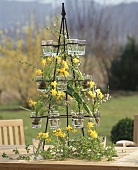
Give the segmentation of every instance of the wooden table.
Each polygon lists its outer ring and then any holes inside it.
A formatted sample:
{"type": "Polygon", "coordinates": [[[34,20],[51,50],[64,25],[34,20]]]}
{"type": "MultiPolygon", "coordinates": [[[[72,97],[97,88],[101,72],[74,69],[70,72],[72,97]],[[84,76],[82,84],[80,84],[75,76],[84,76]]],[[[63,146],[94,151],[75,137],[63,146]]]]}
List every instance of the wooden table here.
{"type": "MultiPolygon", "coordinates": [[[[19,146],[0,146],[0,170],[138,170],[138,147],[116,147],[116,149],[118,153],[118,157],[115,157],[114,161],[109,161],[103,160],[98,162],[94,161],[92,161],[72,160],[71,159],[64,161],[40,160],[32,160],[28,161],[22,160],[11,160],[3,158],[1,156],[3,152],[8,153],[6,154],[14,158],[15,154],[12,151],[17,148],[20,152],[22,154],[26,153],[26,150],[23,148],[26,146],[21,145],[19,146]]],[[[32,153],[32,146],[31,149],[30,153],[32,153]]]]}

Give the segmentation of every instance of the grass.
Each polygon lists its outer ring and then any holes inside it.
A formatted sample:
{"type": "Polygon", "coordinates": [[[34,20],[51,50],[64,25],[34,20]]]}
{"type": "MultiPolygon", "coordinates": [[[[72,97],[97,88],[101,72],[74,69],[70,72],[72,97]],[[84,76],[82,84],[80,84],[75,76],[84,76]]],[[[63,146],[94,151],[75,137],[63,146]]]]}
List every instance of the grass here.
{"type": "MultiPolygon", "coordinates": [[[[103,104],[101,108],[101,113],[100,126],[97,128],[100,136],[105,136],[107,137],[107,141],[110,142],[110,132],[112,128],[112,126],[116,124],[120,119],[127,117],[134,119],[134,114],[138,114],[138,94],[132,94],[134,95],[122,96],[115,96],[108,102],[103,104]]],[[[21,110],[20,108],[20,104],[16,102],[12,102],[10,103],[5,103],[0,105],[0,119],[23,119],[24,123],[24,127],[26,144],[31,144],[32,142],[32,138],[34,138],[36,137],[38,132],[46,130],[45,129],[45,125],[46,121],[47,120],[43,119],[43,123],[42,128],[38,129],[32,129],[31,125],[30,114],[29,112],[21,110]]],[[[64,127],[64,122],[63,125],[64,127]]]]}

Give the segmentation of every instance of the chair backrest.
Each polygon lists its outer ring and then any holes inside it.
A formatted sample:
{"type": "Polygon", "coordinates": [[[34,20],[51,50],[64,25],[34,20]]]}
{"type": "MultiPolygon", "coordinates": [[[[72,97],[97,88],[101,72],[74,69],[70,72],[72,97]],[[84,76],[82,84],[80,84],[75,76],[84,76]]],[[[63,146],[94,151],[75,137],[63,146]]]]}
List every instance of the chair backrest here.
{"type": "Polygon", "coordinates": [[[133,136],[133,140],[138,146],[138,114],[135,114],[134,117],[134,123],[133,136]]]}
{"type": "Polygon", "coordinates": [[[0,145],[21,145],[19,144],[24,145],[25,143],[24,134],[23,121],[22,119],[15,119],[11,120],[0,120],[0,145]]]}

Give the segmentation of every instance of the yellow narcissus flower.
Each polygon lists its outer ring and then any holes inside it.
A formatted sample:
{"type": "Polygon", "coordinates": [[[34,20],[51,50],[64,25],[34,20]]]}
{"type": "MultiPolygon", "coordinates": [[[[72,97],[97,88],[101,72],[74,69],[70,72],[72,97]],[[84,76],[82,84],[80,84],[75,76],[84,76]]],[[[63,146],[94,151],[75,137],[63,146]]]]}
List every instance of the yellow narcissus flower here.
{"type": "Polygon", "coordinates": [[[32,100],[33,99],[29,99],[29,104],[33,106],[34,106],[38,103],[37,102],[32,100]]]}
{"type": "Polygon", "coordinates": [[[41,71],[43,70],[37,69],[36,71],[36,75],[42,75],[43,72],[41,71]]]}
{"type": "Polygon", "coordinates": [[[42,59],[41,62],[42,65],[46,65],[46,60],[44,59],[42,59]]]}
{"type": "Polygon", "coordinates": [[[97,132],[95,130],[91,132],[92,139],[93,138],[97,138],[98,136],[97,132]]]}
{"type": "Polygon", "coordinates": [[[52,57],[47,57],[47,61],[51,61],[52,59],[52,57]]]}
{"type": "Polygon", "coordinates": [[[65,69],[68,69],[68,65],[66,61],[64,60],[63,59],[62,64],[63,64],[65,69]]]}
{"type": "Polygon", "coordinates": [[[87,83],[91,86],[89,87],[92,88],[95,86],[95,82],[91,81],[87,83]]]}
{"type": "Polygon", "coordinates": [[[68,76],[69,74],[66,70],[66,68],[64,67],[61,68],[56,70],[58,71],[60,76],[68,76]]]}
{"type": "Polygon", "coordinates": [[[80,62],[79,59],[75,58],[73,60],[74,63],[79,63],[80,62]]]}
{"type": "Polygon", "coordinates": [[[97,97],[96,96],[95,93],[94,93],[91,91],[89,91],[88,94],[93,98],[97,97]]]}
{"type": "Polygon", "coordinates": [[[100,94],[102,92],[100,91],[102,90],[98,89],[96,90],[97,94],[100,94]]]}
{"type": "Polygon", "coordinates": [[[45,133],[43,133],[43,137],[45,138],[49,138],[49,132],[45,133]]]}
{"type": "Polygon", "coordinates": [[[51,85],[55,88],[56,88],[57,82],[55,81],[50,83],[52,84],[51,85]]]}
{"type": "Polygon", "coordinates": [[[101,93],[99,94],[100,98],[101,99],[105,96],[101,93]]]}
{"type": "Polygon", "coordinates": [[[62,91],[58,91],[57,94],[57,99],[59,99],[63,97],[64,95],[65,97],[65,93],[62,91]]]}
{"type": "Polygon", "coordinates": [[[92,130],[90,129],[89,128],[87,132],[89,133],[92,133],[92,130]]]}
{"type": "Polygon", "coordinates": [[[94,123],[90,122],[89,121],[87,125],[88,127],[89,128],[94,127],[94,123]]]}
{"type": "Polygon", "coordinates": [[[77,129],[73,129],[72,132],[75,133],[77,132],[77,129]]]}
{"type": "Polygon", "coordinates": [[[51,92],[54,97],[55,95],[56,97],[57,93],[56,89],[52,89],[51,92]]]}
{"type": "Polygon", "coordinates": [[[73,128],[69,125],[68,126],[67,128],[66,126],[66,130],[69,131],[73,128]]]}
{"type": "Polygon", "coordinates": [[[60,63],[61,61],[61,57],[57,56],[54,57],[57,59],[57,63],[60,63]]]}

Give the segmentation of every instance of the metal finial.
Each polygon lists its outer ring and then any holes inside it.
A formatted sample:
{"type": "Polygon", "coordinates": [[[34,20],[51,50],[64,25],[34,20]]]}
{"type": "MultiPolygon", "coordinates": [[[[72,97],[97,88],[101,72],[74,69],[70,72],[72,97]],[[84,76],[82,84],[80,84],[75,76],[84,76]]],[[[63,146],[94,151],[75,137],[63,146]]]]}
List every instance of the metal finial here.
{"type": "Polygon", "coordinates": [[[64,6],[64,3],[62,3],[62,12],[61,14],[64,18],[66,14],[64,6]]]}

